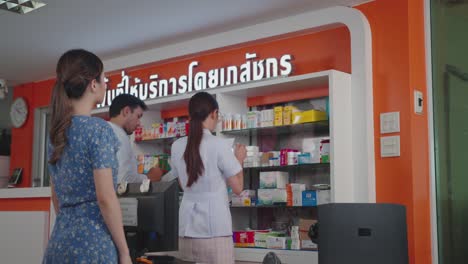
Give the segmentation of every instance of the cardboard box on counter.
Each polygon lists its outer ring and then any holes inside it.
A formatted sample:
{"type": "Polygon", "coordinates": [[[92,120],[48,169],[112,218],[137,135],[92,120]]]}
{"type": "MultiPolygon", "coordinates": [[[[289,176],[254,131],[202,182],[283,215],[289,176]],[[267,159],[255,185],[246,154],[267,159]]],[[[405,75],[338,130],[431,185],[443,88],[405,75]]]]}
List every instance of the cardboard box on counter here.
{"type": "Polygon", "coordinates": [[[300,218],[299,221],[299,238],[301,242],[301,248],[304,249],[313,249],[317,248],[317,244],[312,243],[311,239],[308,235],[308,233],[310,226],[318,222],[316,221],[318,220],[300,218]]]}

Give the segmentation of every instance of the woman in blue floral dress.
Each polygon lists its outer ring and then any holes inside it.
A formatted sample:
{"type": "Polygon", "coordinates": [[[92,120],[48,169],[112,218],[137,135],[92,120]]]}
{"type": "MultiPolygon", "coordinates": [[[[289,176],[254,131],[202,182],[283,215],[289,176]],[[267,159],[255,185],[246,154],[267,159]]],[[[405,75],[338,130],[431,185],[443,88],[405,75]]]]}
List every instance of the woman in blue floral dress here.
{"type": "Polygon", "coordinates": [[[115,193],[117,162],[116,155],[119,145],[118,141],[112,129],[104,120],[91,116],[91,110],[103,100],[107,88],[104,78],[102,62],[95,54],[84,50],[70,50],[60,57],[57,67],[57,77],[52,96],[50,141],[49,148],[49,170],[51,177],[51,191],[57,217],[42,263],[119,263],[130,264],[131,260],[124,234],[120,207],[115,193]]]}

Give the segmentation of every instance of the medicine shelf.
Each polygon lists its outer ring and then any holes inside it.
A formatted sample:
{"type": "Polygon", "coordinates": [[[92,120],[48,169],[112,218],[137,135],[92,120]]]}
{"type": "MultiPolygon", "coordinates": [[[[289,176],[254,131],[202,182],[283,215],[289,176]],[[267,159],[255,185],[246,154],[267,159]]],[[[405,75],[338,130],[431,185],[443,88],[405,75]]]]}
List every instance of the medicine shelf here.
{"type": "Polygon", "coordinates": [[[297,124],[278,126],[263,127],[251,128],[236,130],[226,130],[221,132],[222,134],[229,135],[257,136],[258,135],[276,135],[291,134],[304,133],[321,135],[328,134],[329,130],[329,120],[322,120],[324,121],[319,121],[297,124]]]}
{"type": "MultiPolygon", "coordinates": [[[[160,138],[148,139],[136,141],[137,140],[133,141],[137,144],[142,143],[172,143],[176,140],[182,137],[186,137],[184,136],[179,136],[175,137],[166,137],[160,138]]],[[[214,135],[216,135],[216,132],[211,133],[214,135]]]]}
{"type": "Polygon", "coordinates": [[[274,249],[260,248],[244,248],[236,247],[234,248],[236,259],[236,261],[240,261],[257,262],[261,263],[265,255],[270,252],[274,252],[284,263],[305,263],[318,264],[318,253],[317,249],[303,250],[274,249]]]}
{"type": "Polygon", "coordinates": [[[163,138],[147,139],[144,140],[134,141],[136,144],[145,143],[172,143],[180,137],[167,137],[163,138]]]}
{"type": "Polygon", "coordinates": [[[246,206],[232,206],[232,205],[229,207],[234,208],[315,208],[318,206],[295,206],[277,205],[264,205],[246,206]]]}
{"type": "Polygon", "coordinates": [[[330,163],[308,163],[306,164],[289,165],[279,166],[273,166],[253,167],[245,167],[244,170],[263,171],[283,171],[298,170],[307,169],[324,168],[328,168],[330,167],[330,163]]]}

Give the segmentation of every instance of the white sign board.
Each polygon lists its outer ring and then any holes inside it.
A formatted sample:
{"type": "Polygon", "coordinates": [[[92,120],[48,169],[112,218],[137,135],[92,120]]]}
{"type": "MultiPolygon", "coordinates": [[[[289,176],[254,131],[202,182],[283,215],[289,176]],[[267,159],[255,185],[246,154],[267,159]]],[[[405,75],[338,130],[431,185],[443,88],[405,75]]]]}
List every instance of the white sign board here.
{"type": "Polygon", "coordinates": [[[187,67],[187,74],[176,77],[162,78],[156,73],[149,73],[149,82],[144,82],[139,78],[133,78],[124,71],[121,72],[121,80],[117,85],[117,87],[108,89],[104,98],[103,102],[97,105],[98,108],[110,106],[114,98],[121,94],[130,94],[142,100],[148,100],[166,96],[182,94],[231,85],[239,83],[244,83],[282,76],[288,76],[292,73],[293,67],[292,62],[293,56],[289,54],[282,55],[279,59],[273,57],[262,59],[257,58],[257,53],[245,53],[245,62],[241,65],[231,65],[206,71],[196,71],[199,65],[199,61],[191,61],[187,67]]]}
{"type": "Polygon", "coordinates": [[[122,212],[123,224],[125,226],[129,226],[136,227],[138,223],[137,208],[138,210],[138,200],[135,198],[119,198],[119,200],[122,212]]]}

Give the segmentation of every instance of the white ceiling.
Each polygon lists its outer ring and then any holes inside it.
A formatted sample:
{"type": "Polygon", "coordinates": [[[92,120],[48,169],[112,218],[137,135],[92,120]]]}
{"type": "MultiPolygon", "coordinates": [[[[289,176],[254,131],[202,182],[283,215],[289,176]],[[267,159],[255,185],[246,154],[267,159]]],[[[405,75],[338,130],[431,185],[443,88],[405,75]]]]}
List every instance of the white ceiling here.
{"type": "Polygon", "coordinates": [[[48,5],[27,15],[22,15],[0,10],[0,78],[7,80],[9,86],[46,79],[54,76],[56,61],[63,52],[72,48],[84,48],[94,52],[104,60],[143,50],[213,34],[309,11],[339,5],[354,6],[370,0],[223,0],[54,0],[43,0],[48,5]]]}

